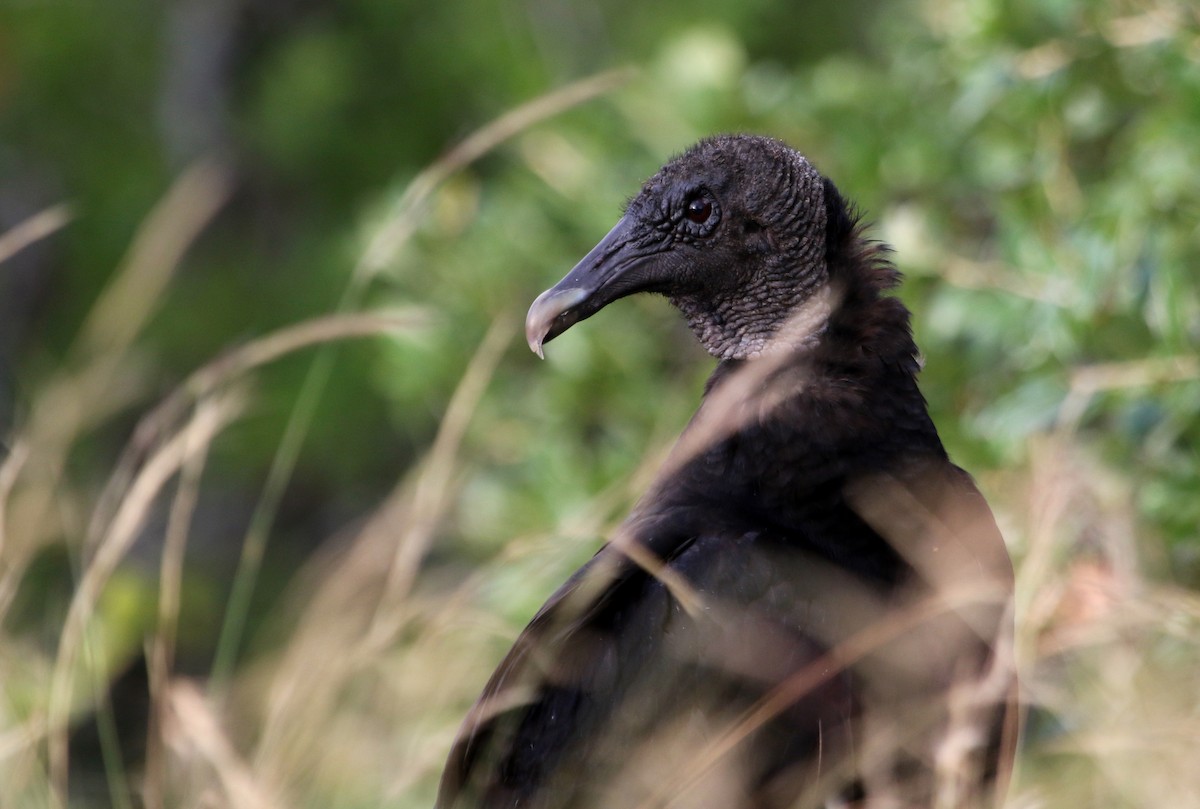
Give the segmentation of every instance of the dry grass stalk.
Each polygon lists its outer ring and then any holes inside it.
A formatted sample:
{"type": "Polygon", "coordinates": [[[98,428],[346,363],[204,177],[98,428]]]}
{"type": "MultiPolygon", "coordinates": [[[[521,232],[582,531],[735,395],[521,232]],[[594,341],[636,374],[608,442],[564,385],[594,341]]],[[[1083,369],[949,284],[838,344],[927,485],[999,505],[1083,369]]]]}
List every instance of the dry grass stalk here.
{"type": "MultiPolygon", "coordinates": [[[[967,586],[945,590],[900,610],[892,610],[882,619],[876,620],[780,684],[744,714],[739,722],[702,748],[681,772],[661,782],[658,789],[639,809],[669,805],[671,795],[686,793],[691,786],[700,782],[709,771],[719,769],[721,759],[731,753],[741,742],[789,707],[860,660],[905,635],[920,631],[940,615],[955,614],[975,605],[1003,603],[1009,594],[1002,588],[981,588],[978,582],[970,582],[967,586]]],[[[981,694],[983,698],[976,706],[995,705],[995,695],[981,694]]],[[[846,598],[847,604],[857,596],[852,594],[846,598]]]]}
{"type": "Polygon", "coordinates": [[[276,798],[272,789],[262,783],[241,758],[222,728],[216,712],[196,686],[186,681],[179,681],[172,685],[168,695],[168,709],[164,731],[168,744],[182,756],[195,753],[215,774],[226,798],[220,804],[241,809],[280,809],[287,805],[276,798]]]}
{"type": "Polygon", "coordinates": [[[355,269],[352,284],[360,286],[387,266],[410,236],[420,220],[421,208],[439,186],[456,173],[488,153],[507,140],[537,124],[611,91],[628,81],[632,74],[631,70],[623,69],[604,72],[578,81],[536,98],[503,114],[471,134],[415,177],[396,204],[393,212],[374,234],[355,269]]]}
{"type": "Polygon", "coordinates": [[[81,675],[87,676],[89,668],[96,667],[95,676],[103,676],[103,665],[98,660],[81,670],[78,656],[87,642],[88,628],[99,596],[107,582],[132,545],[152,506],[169,480],[194,456],[210,443],[216,436],[242,409],[245,399],[239,392],[227,394],[208,407],[198,410],[194,418],[151,457],[135,478],[81,578],[73,595],[60,638],[57,656],[51,679],[47,715],[49,730],[49,770],[51,783],[58,798],[64,805],[67,793],[68,758],[67,731],[72,705],[72,696],[81,675]]]}
{"type": "Polygon", "coordinates": [[[217,164],[201,162],[187,169],[175,182],[138,228],[128,255],[87,316],[74,348],[78,360],[103,363],[105,357],[120,357],[128,350],[161,299],[174,272],[185,253],[226,200],[231,180],[225,169],[217,164]]]}
{"type": "Polygon", "coordinates": [[[68,224],[72,216],[69,206],[60,203],[42,210],[0,235],[0,265],[27,247],[53,234],[68,224]]]}
{"type": "MultiPolygon", "coordinates": [[[[213,165],[201,164],[184,173],[140,226],[129,252],[87,317],[73,346],[69,364],[38,391],[31,409],[29,423],[18,432],[13,444],[26,447],[37,464],[25,467],[27,474],[19,486],[14,474],[4,508],[13,520],[3,529],[10,541],[1,546],[7,557],[0,576],[0,617],[4,614],[29,560],[60,528],[63,467],[68,450],[87,429],[130,404],[139,388],[136,358],[130,350],[134,338],[156,306],[168,280],[193,239],[209,221],[225,197],[227,182],[223,172],[213,165]]],[[[36,231],[64,222],[65,212],[52,210],[36,231]]]]}
{"type": "MultiPolygon", "coordinates": [[[[499,144],[539,122],[611,90],[626,80],[630,71],[613,71],[590,77],[548,93],[510,111],[476,131],[414,179],[381,225],[376,229],[354,269],[337,308],[339,312],[357,307],[368,282],[391,261],[413,232],[423,213],[423,204],[446,179],[495,148],[499,144]]],[[[333,355],[326,350],[313,360],[289,417],[243,543],[243,553],[235,578],[213,668],[213,678],[219,689],[229,680],[241,639],[246,613],[278,505],[291,476],[332,367],[333,355]]]]}
{"type": "Polygon", "coordinates": [[[458,468],[458,453],[468,424],[514,332],[513,317],[501,317],[490,328],[454,393],[428,455],[394,490],[357,533],[344,560],[305,598],[306,606],[279,667],[271,676],[262,730],[254,759],[256,769],[279,771],[298,740],[297,719],[302,723],[334,712],[337,697],[348,681],[379,658],[413,614],[408,597],[420,563],[434,537],[435,529],[453,499],[457,487],[452,482],[458,468]],[[336,637],[340,654],[330,654],[330,637],[336,637]]]}
{"type": "Polygon", "coordinates": [[[1069,392],[1061,407],[1058,422],[1060,429],[1070,431],[1076,430],[1089,404],[1095,395],[1104,392],[1183,382],[1200,378],[1200,355],[1180,355],[1167,357],[1151,357],[1127,361],[1086,365],[1073,369],[1069,376],[1069,392]]]}
{"type": "MultiPolygon", "coordinates": [[[[8,449],[7,453],[0,465],[0,558],[4,558],[7,534],[7,510],[13,490],[24,466],[30,455],[28,441],[19,437],[8,449]]],[[[4,609],[0,609],[1,617],[4,609]]]]}
{"type": "MultiPolygon", "coordinates": [[[[207,456],[208,443],[198,441],[194,430],[186,433],[191,443],[185,448],[186,458],[182,468],[176,493],[171,505],[160,565],[157,625],[149,644],[147,668],[150,694],[150,723],[147,729],[147,747],[143,795],[144,805],[149,809],[165,809],[167,790],[166,758],[162,743],[164,727],[169,708],[169,682],[173,669],[188,531],[199,495],[201,479],[207,456]]],[[[215,405],[211,399],[203,399],[196,409],[212,409],[215,405]]]]}

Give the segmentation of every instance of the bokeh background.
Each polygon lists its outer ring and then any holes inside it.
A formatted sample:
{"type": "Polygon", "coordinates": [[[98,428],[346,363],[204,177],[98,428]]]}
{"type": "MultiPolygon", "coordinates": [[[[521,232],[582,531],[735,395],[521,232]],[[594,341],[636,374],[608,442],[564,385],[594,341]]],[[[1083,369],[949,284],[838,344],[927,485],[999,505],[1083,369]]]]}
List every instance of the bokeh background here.
{"type": "Polygon", "coordinates": [[[702,135],[728,131],[771,133],[804,151],[894,247],[925,360],[922,385],[952,456],[979,479],[1019,563],[1019,648],[1030,715],[1010,807],[1200,805],[1200,530],[1200,10],[1187,0],[782,0],[633,2],[334,0],[0,0],[0,805],[7,807],[429,807],[454,729],[489,672],[530,614],[624,515],[696,405],[710,363],[663,300],[631,298],[557,340],[539,363],[519,335],[526,306],[602,237],[643,178],[702,135]]]}

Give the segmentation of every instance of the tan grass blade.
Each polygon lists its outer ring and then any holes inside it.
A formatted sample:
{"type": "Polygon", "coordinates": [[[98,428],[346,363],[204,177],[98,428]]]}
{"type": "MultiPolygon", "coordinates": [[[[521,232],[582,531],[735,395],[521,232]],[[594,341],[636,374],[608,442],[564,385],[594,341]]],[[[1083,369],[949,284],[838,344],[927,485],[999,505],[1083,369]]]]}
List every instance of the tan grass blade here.
{"type": "Polygon", "coordinates": [[[421,561],[435,535],[436,528],[456,490],[453,479],[458,468],[458,455],[465,431],[505,349],[510,345],[518,322],[508,314],[496,320],[481,343],[452,396],[432,447],[413,472],[404,478],[357,533],[344,557],[313,594],[305,597],[305,608],[283,659],[273,674],[258,750],[254,758],[255,771],[273,771],[289,745],[297,743],[295,725],[298,716],[318,716],[322,723],[347,679],[374,661],[412,616],[406,600],[421,561]],[[338,638],[339,653],[330,654],[330,636],[338,638]]]}
{"type": "MultiPolygon", "coordinates": [[[[538,98],[503,115],[473,133],[414,179],[371,240],[354,269],[337,311],[356,309],[368,282],[387,265],[410,236],[422,212],[422,205],[443,181],[502,142],[538,122],[584,102],[619,85],[630,75],[629,71],[614,71],[585,79],[538,98]]],[[[332,367],[333,355],[325,350],[313,361],[294,405],[243,542],[243,552],[235,577],[211,677],[220,689],[229,679],[241,641],[245,615],[279,502],[290,478],[332,367]]]]}
{"type": "MultiPolygon", "coordinates": [[[[467,428],[504,352],[514,336],[516,319],[509,313],[499,316],[492,324],[454,391],[431,449],[422,463],[412,489],[405,530],[401,541],[397,542],[382,594],[364,642],[368,648],[377,647],[388,640],[395,631],[396,618],[417,574],[420,563],[432,542],[437,524],[449,504],[452,478],[457,467],[458,454],[467,428]]],[[[366,529],[394,534],[394,528],[373,520],[366,529]]]]}
{"type": "Polygon", "coordinates": [[[780,684],[745,712],[740,722],[705,745],[684,770],[665,780],[660,788],[638,809],[651,809],[668,803],[668,796],[685,792],[690,785],[697,783],[743,740],[796,702],[868,655],[901,636],[919,629],[941,615],[956,613],[971,605],[1002,603],[1009,595],[1003,587],[989,589],[972,582],[970,586],[954,589],[945,589],[933,596],[922,599],[900,610],[891,610],[884,619],[874,621],[780,684]]]}
{"type": "Polygon", "coordinates": [[[233,349],[204,365],[192,373],[153,409],[141,418],[99,500],[88,531],[88,547],[93,546],[121,499],[126,488],[145,456],[174,431],[189,407],[261,367],[303,349],[341,340],[417,331],[429,323],[426,311],[414,307],[390,311],[327,315],[282,328],[233,349]]]}
{"type": "MultiPolygon", "coordinates": [[[[14,445],[26,446],[36,465],[25,465],[30,477],[19,485],[15,477],[10,487],[13,499],[6,498],[5,510],[12,516],[2,548],[6,555],[0,576],[0,617],[4,615],[28,562],[60,523],[55,501],[61,485],[66,454],[82,432],[128,404],[136,389],[137,372],[128,352],[136,335],[157,304],[166,283],[183,254],[225,198],[227,183],[223,170],[211,164],[200,164],[185,172],[141,224],[129,252],[90,313],[76,340],[68,366],[45,383],[31,409],[29,420],[14,440],[14,445]]],[[[67,212],[51,209],[38,224],[25,231],[22,241],[62,223],[67,212]]]]}
{"type": "Polygon", "coordinates": [[[88,628],[98,599],[105,585],[131,547],[153,504],[165,485],[191,457],[210,442],[242,409],[245,399],[238,391],[225,395],[212,406],[199,410],[190,422],[155,453],[137,475],[88,565],[73,595],[59,641],[59,646],[51,681],[47,713],[49,729],[49,769],[51,785],[60,805],[65,805],[67,793],[68,759],[67,736],[75,678],[81,672],[76,663],[87,642],[88,628]]]}
{"type": "Polygon", "coordinates": [[[505,113],[471,134],[415,177],[396,204],[393,213],[370,241],[355,270],[354,282],[359,285],[386,267],[411,235],[419,219],[416,214],[437,188],[451,176],[494,149],[500,144],[534,125],[611,91],[627,82],[634,75],[631,69],[618,69],[588,77],[536,98],[505,113]]]}
{"type": "Polygon", "coordinates": [[[122,354],[132,343],[156,307],[175,269],[187,250],[227,198],[230,179],[225,169],[216,163],[203,162],[193,166],[184,172],[139,228],[123,265],[97,301],[84,323],[75,348],[86,356],[122,354]]]}
{"type": "MultiPolygon", "coordinates": [[[[150,641],[147,657],[151,718],[147,733],[147,746],[143,792],[144,805],[149,809],[163,809],[166,804],[167,785],[166,760],[163,748],[164,731],[170,708],[170,680],[173,667],[183,580],[184,557],[188,531],[199,495],[201,478],[207,457],[208,444],[197,440],[196,431],[192,430],[185,434],[191,443],[185,447],[186,458],[182,467],[177,491],[171,505],[160,564],[159,595],[156,630],[150,641]]],[[[197,410],[214,408],[218,404],[211,399],[204,399],[197,405],[197,410]]],[[[197,420],[205,419],[198,411],[197,420]]]]}
{"type": "Polygon", "coordinates": [[[282,809],[286,804],[280,802],[269,788],[260,782],[242,759],[222,729],[216,713],[196,686],[187,682],[176,682],[168,693],[168,721],[165,729],[168,742],[183,754],[196,753],[208,764],[219,780],[225,799],[218,804],[243,809],[282,809]]]}
{"type": "Polygon", "coordinates": [[[32,244],[51,235],[68,224],[72,217],[70,207],[64,204],[58,204],[42,210],[0,235],[0,265],[32,244]]]}

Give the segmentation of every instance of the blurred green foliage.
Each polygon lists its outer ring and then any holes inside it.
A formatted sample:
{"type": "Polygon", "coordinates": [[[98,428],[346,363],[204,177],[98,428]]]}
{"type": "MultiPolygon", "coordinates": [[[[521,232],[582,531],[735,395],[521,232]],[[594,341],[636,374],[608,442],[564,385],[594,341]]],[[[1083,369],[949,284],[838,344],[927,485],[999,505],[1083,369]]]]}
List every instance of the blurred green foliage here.
{"type": "MultiPolygon", "coordinates": [[[[521,133],[443,184],[424,209],[415,235],[367,289],[364,306],[424,305],[432,324],[422,331],[340,346],[273,529],[254,607],[249,658],[280,643],[271,609],[316,547],[368,514],[429,447],[467,364],[494,320],[512,323],[512,341],[470,425],[422,582],[429,593],[502,556],[516,537],[544,552],[510,555],[481,586],[481,602],[517,627],[602,537],[586,530],[618,519],[639,492],[629,476],[683,427],[711,364],[663,300],[631,299],[555,341],[540,364],[516,336],[526,306],[605,233],[641,180],[700,136],[733,129],[777,135],[803,151],[861,208],[875,235],[893,244],[926,363],[922,385],[954,458],[982,479],[1005,524],[1018,524],[1023,503],[1007,487],[1005,471],[1028,466],[1033,436],[1065,435],[1119,478],[1132,496],[1138,546],[1163,578],[1200,586],[1200,34],[1197,8],[1169,0],[923,0],[919,2],[584,2],[243,0],[143,1],[0,0],[0,232],[52,202],[68,201],[75,217],[66,229],[0,266],[0,408],[14,437],[33,417],[35,394],[67,358],[82,321],[150,208],[185,164],[211,156],[232,167],[234,195],[194,247],[138,345],[142,376],[125,407],[73,447],[64,487],[84,502],[101,487],[138,416],[195,368],[230,347],[340,305],[358,256],[418,171],[477,126],[536,95],[600,69],[633,64],[637,75],[619,90],[521,133]]],[[[205,672],[246,524],[313,356],[302,352],[262,371],[251,411],[217,440],[197,511],[185,584],[182,668],[205,672]]],[[[53,651],[46,615],[60,617],[80,550],[69,528],[89,515],[82,508],[27,577],[4,634],[53,651]]],[[[100,608],[119,658],[136,658],[156,598],[154,561],[164,525],[155,520],[100,608]]]]}

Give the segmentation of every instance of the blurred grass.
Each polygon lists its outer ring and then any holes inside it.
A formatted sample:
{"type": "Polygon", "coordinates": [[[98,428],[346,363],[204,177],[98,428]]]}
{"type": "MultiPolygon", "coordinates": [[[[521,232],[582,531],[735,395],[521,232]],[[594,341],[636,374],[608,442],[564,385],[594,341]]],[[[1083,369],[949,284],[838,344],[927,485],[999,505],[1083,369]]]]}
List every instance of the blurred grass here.
{"type": "MultiPolygon", "coordinates": [[[[1189,4],[947,0],[892,5],[832,32],[829,48],[788,59],[788,26],[761,31],[760,20],[809,18],[752,4],[743,9],[643,12],[650,26],[627,48],[508,53],[502,26],[474,33],[471,63],[522,67],[478,79],[466,110],[431,101],[428,118],[386,93],[401,111],[372,118],[401,5],[366,3],[340,20],[306,17],[308,30],[261,36],[246,121],[282,115],[250,143],[183,175],[148,149],[122,149],[121,129],[151,106],[151,95],[122,98],[105,116],[84,98],[122,87],[148,93],[137,66],[153,42],[140,27],[118,37],[133,54],[90,83],[66,84],[52,64],[64,41],[101,52],[104,24],[55,26],[50,7],[5,10],[16,46],[0,65],[5,178],[49,165],[66,194],[30,202],[0,241],[0,278],[60,267],[22,354],[4,354],[4,384],[18,380],[0,464],[0,806],[430,806],[442,760],[462,714],[520,626],[563,578],[609,537],[698,401],[709,364],[661,300],[629,300],[555,342],[545,364],[512,337],[525,305],[607,230],[623,199],[670,154],[708,132],[745,129],[775,134],[803,149],[875,223],[909,278],[902,290],[926,356],[922,384],[953,457],[975,474],[996,511],[1019,567],[1018,639],[1026,700],[1033,706],[1010,807],[1200,805],[1200,778],[1189,760],[1200,733],[1200,25],[1189,4]],[[462,120],[484,120],[584,65],[638,62],[629,82],[605,98],[564,113],[608,84],[574,86],[579,95],[541,97],[481,136],[461,139],[462,120]],[[295,53],[316,54],[362,74],[357,82],[314,78],[295,53]],[[218,617],[230,613],[246,623],[218,641],[218,617]],[[323,131],[331,107],[356,123],[323,131]],[[431,143],[466,144],[433,161],[431,143]]],[[[454,96],[454,67],[419,92],[454,96]]],[[[508,19],[534,41],[539,23],[508,19]]]]}

